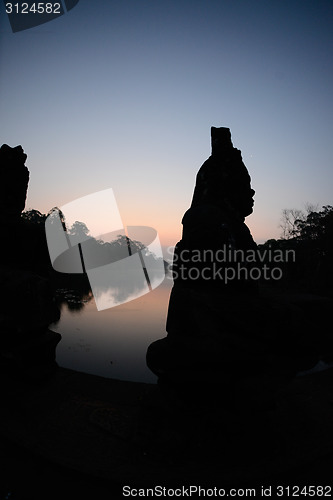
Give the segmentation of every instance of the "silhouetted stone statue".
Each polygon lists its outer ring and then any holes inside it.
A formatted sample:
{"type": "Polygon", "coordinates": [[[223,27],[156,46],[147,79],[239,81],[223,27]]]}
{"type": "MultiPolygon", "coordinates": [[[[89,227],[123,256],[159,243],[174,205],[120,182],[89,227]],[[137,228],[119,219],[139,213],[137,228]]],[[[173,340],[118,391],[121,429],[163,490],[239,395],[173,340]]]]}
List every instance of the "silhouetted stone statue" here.
{"type": "Polygon", "coordinates": [[[212,154],[199,170],[191,206],[183,218],[183,234],[175,249],[173,270],[174,286],[171,293],[167,321],[167,337],[150,344],[147,353],[147,365],[159,378],[160,386],[195,404],[202,398],[229,407],[249,406],[266,409],[273,405],[276,391],[294,376],[298,369],[298,358],[312,366],[315,361],[307,351],[309,340],[304,332],[305,319],[301,319],[296,306],[258,295],[258,276],[261,264],[256,259],[257,247],[243,219],[252,213],[254,191],[251,187],[251,179],[242,159],[241,152],[233,147],[229,128],[211,128],[212,154]]]}
{"type": "Polygon", "coordinates": [[[191,206],[182,219],[183,229],[182,240],[176,245],[174,263],[174,271],[175,283],[182,282],[182,286],[217,288],[229,292],[233,289],[254,292],[256,288],[256,283],[241,276],[236,279],[227,280],[233,273],[231,269],[226,277],[222,271],[218,272],[223,262],[223,269],[232,267],[236,271],[234,250],[252,250],[254,253],[257,247],[248,228],[244,222],[245,217],[252,213],[254,191],[251,187],[251,179],[242,159],[240,151],[232,146],[230,129],[212,127],[211,131],[212,141],[212,155],[202,166],[197,175],[195,188],[191,206]]]}
{"type": "Polygon", "coordinates": [[[12,148],[5,144],[0,147],[0,173],[1,177],[0,200],[1,214],[5,213],[7,218],[16,218],[20,217],[22,211],[24,210],[28,185],[29,179],[29,172],[25,164],[27,156],[24,152],[21,146],[19,146],[12,148]]]}
{"type": "Polygon", "coordinates": [[[0,314],[1,336],[0,369],[26,377],[30,375],[36,377],[52,372],[55,366],[55,348],[61,338],[59,334],[49,330],[48,326],[59,318],[59,311],[54,302],[53,288],[49,279],[50,265],[44,229],[21,218],[21,214],[24,209],[29,179],[29,172],[25,164],[27,156],[20,145],[12,148],[4,144],[0,149],[0,171],[1,179],[0,198],[1,210],[0,214],[2,239],[0,249],[0,314]]]}

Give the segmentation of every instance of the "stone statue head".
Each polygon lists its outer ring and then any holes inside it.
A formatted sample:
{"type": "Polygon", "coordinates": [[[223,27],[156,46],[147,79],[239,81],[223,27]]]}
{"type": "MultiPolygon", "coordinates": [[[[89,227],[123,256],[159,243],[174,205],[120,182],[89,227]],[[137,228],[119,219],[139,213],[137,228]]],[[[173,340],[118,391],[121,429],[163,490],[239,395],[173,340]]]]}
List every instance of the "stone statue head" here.
{"type": "Polygon", "coordinates": [[[19,217],[21,213],[24,209],[29,179],[29,172],[25,164],[27,157],[21,145],[12,148],[6,144],[3,144],[0,149],[0,177],[1,181],[0,186],[0,201],[2,217],[8,218],[19,217]]]}
{"type": "Polygon", "coordinates": [[[211,204],[216,205],[222,208],[232,216],[243,218],[251,214],[253,210],[254,203],[253,198],[255,192],[251,187],[251,179],[247,169],[242,160],[241,152],[237,149],[233,147],[230,130],[224,127],[219,128],[211,127],[212,149],[212,154],[208,160],[204,163],[197,174],[195,190],[193,197],[192,206],[197,206],[203,204],[211,204]]]}
{"type": "Polygon", "coordinates": [[[21,145],[12,148],[6,144],[3,144],[0,149],[0,165],[2,166],[3,163],[7,164],[24,164],[27,158],[27,155],[25,154],[23,149],[21,145]]]}

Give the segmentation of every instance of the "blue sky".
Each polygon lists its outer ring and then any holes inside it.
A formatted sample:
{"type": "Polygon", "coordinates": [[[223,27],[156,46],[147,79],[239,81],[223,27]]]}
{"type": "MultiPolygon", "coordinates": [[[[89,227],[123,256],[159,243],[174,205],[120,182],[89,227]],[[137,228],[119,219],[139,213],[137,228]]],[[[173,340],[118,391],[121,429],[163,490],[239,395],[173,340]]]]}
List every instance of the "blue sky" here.
{"type": "Polygon", "coordinates": [[[118,1],[80,0],[76,7],[60,18],[32,29],[12,33],[4,8],[0,4],[0,142],[14,146],[21,143],[28,156],[27,165],[31,173],[27,207],[45,211],[96,191],[113,188],[125,224],[156,227],[164,245],[173,245],[180,237],[182,215],[191,202],[196,172],[210,154],[210,126],[225,126],[231,129],[234,146],[241,150],[256,192],[254,214],[246,219],[255,239],[260,242],[280,235],[279,222],[283,208],[303,208],[306,202],[319,205],[332,204],[333,170],[332,138],[333,134],[333,5],[331,1],[191,0],[124,0],[118,1]]]}

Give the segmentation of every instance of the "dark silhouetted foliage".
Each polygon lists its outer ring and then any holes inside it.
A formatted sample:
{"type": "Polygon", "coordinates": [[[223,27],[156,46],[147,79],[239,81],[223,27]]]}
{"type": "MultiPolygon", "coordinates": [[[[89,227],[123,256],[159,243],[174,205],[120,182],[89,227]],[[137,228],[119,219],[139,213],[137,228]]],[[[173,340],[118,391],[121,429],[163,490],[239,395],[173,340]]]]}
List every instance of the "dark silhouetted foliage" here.
{"type": "Polygon", "coordinates": [[[43,214],[37,210],[33,209],[29,209],[31,210],[25,211],[21,214],[22,219],[31,223],[38,224],[44,224],[47,216],[46,214],[43,214]]]}
{"type": "Polygon", "coordinates": [[[284,278],[280,284],[293,288],[301,289],[305,291],[325,295],[332,296],[333,263],[333,206],[327,205],[322,207],[321,211],[311,211],[305,216],[300,219],[293,220],[293,236],[277,240],[269,240],[259,247],[266,248],[293,249],[295,252],[295,262],[288,263],[283,265],[284,278]]]}

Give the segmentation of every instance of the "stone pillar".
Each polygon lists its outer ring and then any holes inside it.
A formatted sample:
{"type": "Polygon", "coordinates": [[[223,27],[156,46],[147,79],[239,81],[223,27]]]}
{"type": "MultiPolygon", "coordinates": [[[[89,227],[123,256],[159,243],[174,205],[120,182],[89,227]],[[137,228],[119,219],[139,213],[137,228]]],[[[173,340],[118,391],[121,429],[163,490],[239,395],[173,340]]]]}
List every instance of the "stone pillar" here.
{"type": "Polygon", "coordinates": [[[0,210],[1,218],[18,219],[24,209],[25,205],[29,179],[29,172],[25,164],[27,157],[20,145],[13,148],[5,144],[0,147],[0,174],[1,178],[0,187],[0,210]]]}
{"type": "Polygon", "coordinates": [[[29,178],[29,172],[25,164],[27,157],[21,146],[12,148],[5,144],[0,147],[0,220],[2,237],[0,247],[0,327],[1,335],[0,358],[0,371],[15,377],[32,378],[43,378],[53,372],[55,366],[55,349],[62,336],[48,329],[49,325],[59,319],[60,314],[54,300],[54,292],[48,269],[51,269],[48,256],[44,227],[39,227],[21,218],[21,214],[25,207],[29,178]]]}

